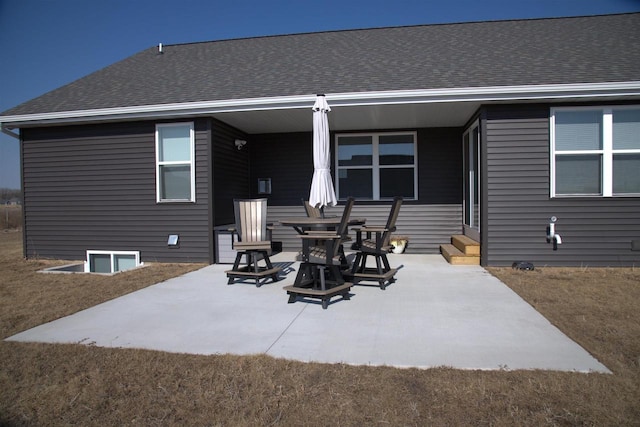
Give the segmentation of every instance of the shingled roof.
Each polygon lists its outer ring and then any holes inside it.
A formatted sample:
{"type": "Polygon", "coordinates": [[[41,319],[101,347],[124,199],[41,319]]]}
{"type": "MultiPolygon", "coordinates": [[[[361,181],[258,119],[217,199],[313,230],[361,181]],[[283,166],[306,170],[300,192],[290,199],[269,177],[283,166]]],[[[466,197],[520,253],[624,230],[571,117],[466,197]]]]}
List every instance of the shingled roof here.
{"type": "Polygon", "coordinates": [[[461,23],[327,32],[239,39],[165,46],[161,55],[156,47],[150,48],[44,95],[4,112],[4,116],[138,106],[329,93],[349,93],[398,90],[636,81],[640,79],[640,13],[584,17],[461,23]]]}

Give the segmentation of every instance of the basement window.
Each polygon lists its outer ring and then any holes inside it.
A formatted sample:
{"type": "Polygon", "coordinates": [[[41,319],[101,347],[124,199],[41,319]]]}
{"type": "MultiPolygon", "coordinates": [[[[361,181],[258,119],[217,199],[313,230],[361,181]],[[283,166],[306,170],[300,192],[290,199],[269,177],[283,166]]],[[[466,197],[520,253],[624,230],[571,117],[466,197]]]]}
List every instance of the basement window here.
{"type": "Polygon", "coordinates": [[[85,272],[111,274],[132,269],[140,266],[140,251],[114,251],[92,250],[86,251],[87,257],[85,265],[85,272]]]}

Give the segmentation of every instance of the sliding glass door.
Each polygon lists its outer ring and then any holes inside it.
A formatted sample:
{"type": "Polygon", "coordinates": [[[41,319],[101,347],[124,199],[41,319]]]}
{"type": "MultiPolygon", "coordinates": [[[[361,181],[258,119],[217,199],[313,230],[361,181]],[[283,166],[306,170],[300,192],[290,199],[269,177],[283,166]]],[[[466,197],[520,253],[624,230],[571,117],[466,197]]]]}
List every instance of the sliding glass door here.
{"type": "Polygon", "coordinates": [[[464,199],[463,203],[464,215],[464,234],[477,241],[480,241],[480,140],[479,123],[475,122],[472,126],[467,129],[463,135],[464,191],[464,199]]]}

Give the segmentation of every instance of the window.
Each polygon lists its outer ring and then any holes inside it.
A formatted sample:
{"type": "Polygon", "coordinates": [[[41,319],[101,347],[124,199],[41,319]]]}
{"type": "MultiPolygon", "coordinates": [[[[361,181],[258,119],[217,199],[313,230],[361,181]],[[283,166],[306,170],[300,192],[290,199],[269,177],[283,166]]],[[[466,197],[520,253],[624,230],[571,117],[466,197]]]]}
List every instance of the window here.
{"type": "Polygon", "coordinates": [[[551,110],[551,196],[601,196],[608,197],[640,194],[640,121],[640,108],[636,107],[578,108],[559,108],[551,110]]]}
{"type": "Polygon", "coordinates": [[[87,260],[85,266],[85,271],[93,273],[104,273],[109,274],[127,270],[140,266],[140,253],[136,251],[109,251],[89,250],[87,253],[87,260]]]}
{"type": "Polygon", "coordinates": [[[336,135],[337,177],[338,197],[342,199],[351,196],[363,200],[382,200],[391,199],[395,196],[401,196],[406,199],[417,199],[417,173],[416,132],[404,132],[402,133],[344,134],[336,135]]]}
{"type": "Polygon", "coordinates": [[[195,202],[194,134],[193,123],[180,123],[178,124],[164,124],[156,126],[156,162],[157,202],[195,202]]]}

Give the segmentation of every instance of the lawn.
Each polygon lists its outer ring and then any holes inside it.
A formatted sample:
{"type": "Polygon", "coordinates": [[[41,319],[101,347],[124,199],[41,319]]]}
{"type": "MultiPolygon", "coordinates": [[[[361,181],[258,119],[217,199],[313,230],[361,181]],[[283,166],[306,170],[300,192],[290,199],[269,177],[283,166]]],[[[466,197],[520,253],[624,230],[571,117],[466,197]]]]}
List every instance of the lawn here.
{"type": "MultiPolygon", "coordinates": [[[[440,368],[428,370],[304,363],[261,356],[200,356],[127,349],[111,349],[82,345],[55,345],[0,342],[0,425],[14,426],[65,425],[203,425],[238,426],[253,425],[314,426],[339,425],[352,426],[373,425],[412,426],[435,425],[640,425],[640,269],[542,268],[527,272],[495,267],[489,270],[614,372],[610,375],[541,371],[475,371],[440,368]]],[[[84,275],[41,274],[36,271],[57,262],[22,259],[21,233],[0,231],[0,336],[5,337],[199,267],[195,265],[156,264],[108,278],[84,275]]]]}

